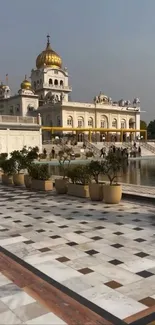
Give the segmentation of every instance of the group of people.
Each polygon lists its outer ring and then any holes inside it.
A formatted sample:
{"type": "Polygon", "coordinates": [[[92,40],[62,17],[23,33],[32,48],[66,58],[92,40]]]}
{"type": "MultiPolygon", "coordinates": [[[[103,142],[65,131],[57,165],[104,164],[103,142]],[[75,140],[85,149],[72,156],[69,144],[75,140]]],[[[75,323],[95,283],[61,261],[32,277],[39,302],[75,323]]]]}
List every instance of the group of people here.
{"type": "MultiPolygon", "coordinates": [[[[141,155],[141,148],[139,145],[138,147],[136,143],[135,142],[131,148],[125,147],[127,148],[117,147],[114,145],[110,146],[109,150],[108,151],[115,153],[119,155],[128,159],[129,155],[131,156],[129,157],[140,157],[141,155]]],[[[100,151],[100,158],[105,158],[106,154],[106,147],[103,147],[100,151]]]]}
{"type": "MultiPolygon", "coordinates": [[[[50,156],[53,160],[55,157],[55,151],[54,147],[52,147],[50,155],[50,156]]],[[[47,156],[47,151],[45,147],[43,150],[43,154],[46,159],[47,156]]]]}

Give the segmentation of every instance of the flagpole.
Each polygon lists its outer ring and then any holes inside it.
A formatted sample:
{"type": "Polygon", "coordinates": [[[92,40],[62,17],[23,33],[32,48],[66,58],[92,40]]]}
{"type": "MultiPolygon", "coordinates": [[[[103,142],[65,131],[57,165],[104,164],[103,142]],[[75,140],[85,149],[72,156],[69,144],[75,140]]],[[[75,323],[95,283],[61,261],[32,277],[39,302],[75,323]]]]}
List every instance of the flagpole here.
{"type": "Polygon", "coordinates": [[[8,87],[8,74],[6,74],[6,84],[8,87]]]}

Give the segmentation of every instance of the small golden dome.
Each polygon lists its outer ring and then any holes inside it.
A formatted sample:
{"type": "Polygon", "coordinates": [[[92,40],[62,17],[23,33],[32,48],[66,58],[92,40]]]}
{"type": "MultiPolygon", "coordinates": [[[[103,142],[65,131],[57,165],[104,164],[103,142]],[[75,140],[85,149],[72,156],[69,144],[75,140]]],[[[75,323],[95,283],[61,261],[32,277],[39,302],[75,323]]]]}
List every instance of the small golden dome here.
{"type": "Polygon", "coordinates": [[[62,65],[62,61],[60,56],[53,50],[52,49],[50,45],[49,38],[51,36],[47,35],[47,44],[46,49],[39,54],[36,60],[36,65],[37,69],[39,69],[43,67],[47,67],[60,68],[61,70],[62,65]]]}
{"type": "Polygon", "coordinates": [[[30,90],[31,90],[32,86],[31,88],[31,83],[28,81],[26,75],[25,78],[21,84],[21,89],[30,90]]]}

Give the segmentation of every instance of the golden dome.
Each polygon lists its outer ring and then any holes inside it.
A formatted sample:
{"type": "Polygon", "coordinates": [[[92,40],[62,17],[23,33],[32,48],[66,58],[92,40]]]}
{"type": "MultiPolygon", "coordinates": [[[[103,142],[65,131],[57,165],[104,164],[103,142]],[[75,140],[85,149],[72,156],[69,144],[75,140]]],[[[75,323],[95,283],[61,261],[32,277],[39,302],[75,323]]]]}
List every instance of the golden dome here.
{"type": "Polygon", "coordinates": [[[32,86],[31,88],[31,83],[28,81],[26,75],[25,78],[21,84],[21,89],[30,90],[31,90],[32,86]]]}
{"type": "Polygon", "coordinates": [[[36,65],[37,69],[39,69],[43,67],[52,67],[57,69],[62,67],[62,61],[60,56],[53,50],[52,49],[50,45],[49,38],[51,36],[47,35],[47,44],[46,49],[39,54],[36,60],[36,65]]]}

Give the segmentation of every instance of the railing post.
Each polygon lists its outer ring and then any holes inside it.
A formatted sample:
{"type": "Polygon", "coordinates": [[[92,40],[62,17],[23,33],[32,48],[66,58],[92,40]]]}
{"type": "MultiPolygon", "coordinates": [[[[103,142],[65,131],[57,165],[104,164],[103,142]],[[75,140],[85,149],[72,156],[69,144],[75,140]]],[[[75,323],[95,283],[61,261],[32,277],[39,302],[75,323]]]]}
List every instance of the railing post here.
{"type": "Polygon", "coordinates": [[[89,141],[91,144],[91,130],[89,130],[89,141]]]}
{"type": "Polygon", "coordinates": [[[40,112],[37,116],[37,124],[41,125],[42,124],[41,121],[41,117],[40,112]]]}

